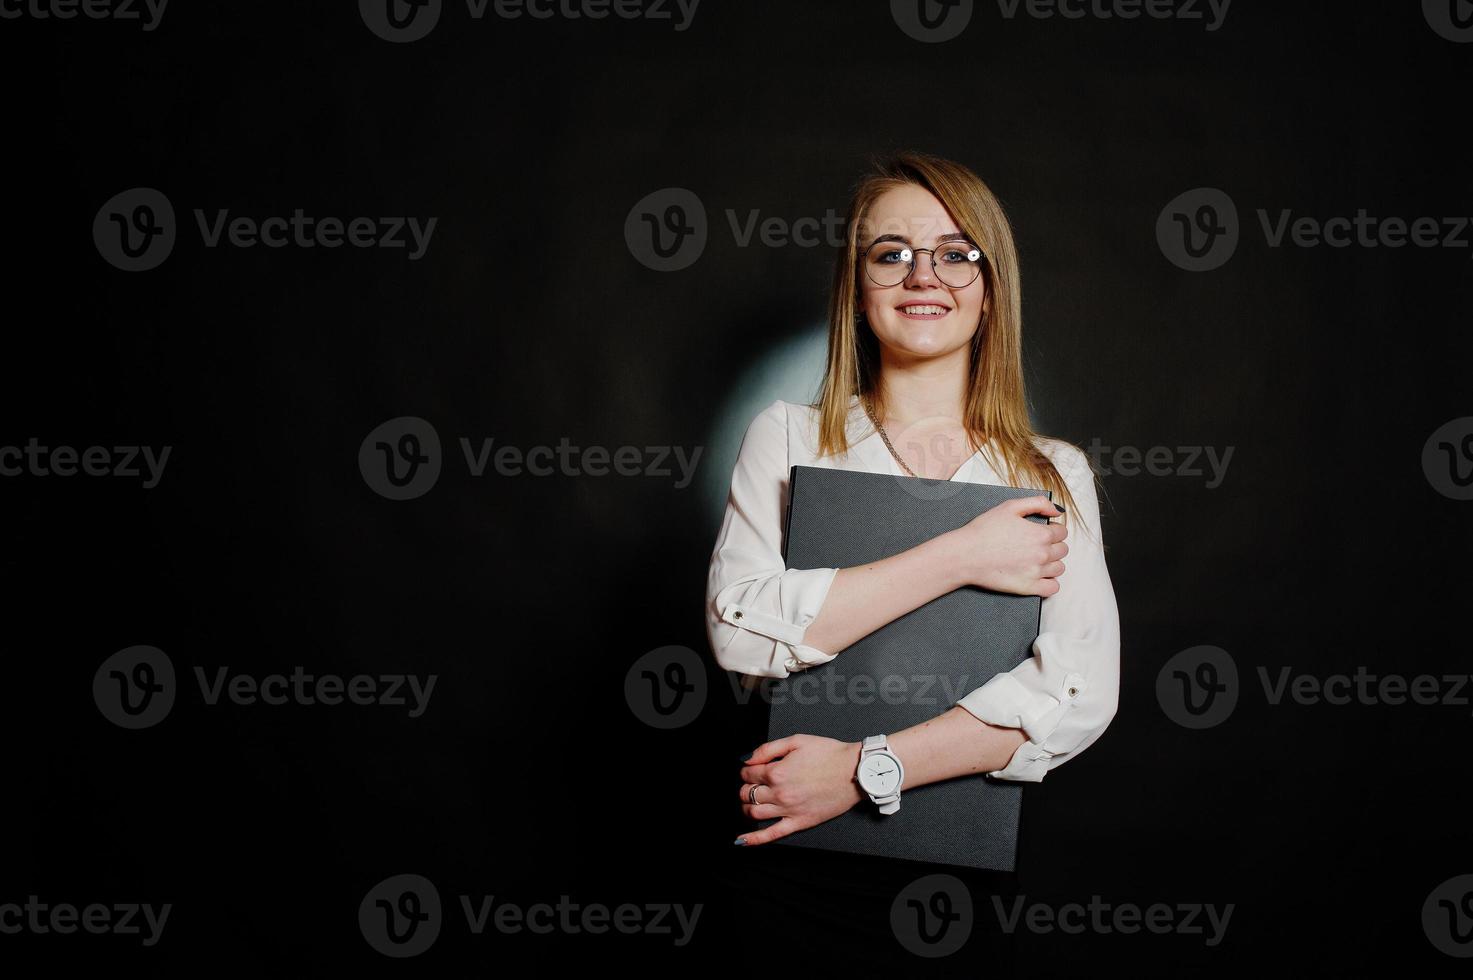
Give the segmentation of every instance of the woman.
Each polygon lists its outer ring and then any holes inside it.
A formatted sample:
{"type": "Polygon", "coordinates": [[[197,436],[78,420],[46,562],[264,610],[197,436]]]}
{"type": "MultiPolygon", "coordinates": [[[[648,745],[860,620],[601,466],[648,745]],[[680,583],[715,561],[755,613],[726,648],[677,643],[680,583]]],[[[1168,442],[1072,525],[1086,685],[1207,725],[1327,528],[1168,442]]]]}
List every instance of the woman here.
{"type": "MultiPolygon", "coordinates": [[[[921,605],[964,585],[1042,597],[1040,629],[1030,660],[991,678],[923,726],[883,734],[904,768],[904,789],[983,772],[995,779],[1033,782],[1093,744],[1115,715],[1118,694],[1119,618],[1102,548],[1094,474],[1079,448],[1031,431],[1022,377],[1020,275],[1009,222],[996,198],[977,175],[957,163],[921,154],[903,154],[862,179],[849,206],[846,245],[838,260],[830,304],[828,359],[820,397],[812,407],[777,400],[752,421],[744,437],[710,568],[707,597],[708,634],[719,666],[754,678],[783,677],[833,661],[852,643],[921,605]],[[786,569],[780,552],[789,468],[795,464],[1052,490],[1058,507],[1042,496],[1002,503],[959,528],[880,562],[849,568],[786,569]],[[1031,513],[1048,516],[1048,524],[1024,519],[1031,513]]],[[[1006,958],[1011,948],[990,899],[1017,889],[1013,873],[960,874],[956,869],[768,844],[872,801],[855,779],[862,744],[800,734],[757,746],[740,770],[741,811],[751,820],[779,822],[736,838],[738,858],[727,876],[759,923],[800,923],[816,963],[850,950],[864,963],[898,947],[888,932],[891,899],[906,883],[935,869],[957,874],[971,887],[978,947],[1006,958]],[[828,932],[811,932],[826,917],[828,932]]]]}

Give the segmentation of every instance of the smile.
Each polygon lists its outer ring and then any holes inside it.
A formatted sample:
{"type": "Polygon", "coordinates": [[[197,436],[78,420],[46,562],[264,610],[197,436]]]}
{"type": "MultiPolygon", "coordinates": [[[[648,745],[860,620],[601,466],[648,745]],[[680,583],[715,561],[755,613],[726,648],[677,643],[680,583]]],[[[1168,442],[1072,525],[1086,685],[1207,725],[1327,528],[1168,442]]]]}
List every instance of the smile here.
{"type": "Polygon", "coordinates": [[[913,304],[897,307],[898,311],[905,316],[919,318],[934,318],[946,315],[949,311],[948,307],[932,304],[913,304]]]}

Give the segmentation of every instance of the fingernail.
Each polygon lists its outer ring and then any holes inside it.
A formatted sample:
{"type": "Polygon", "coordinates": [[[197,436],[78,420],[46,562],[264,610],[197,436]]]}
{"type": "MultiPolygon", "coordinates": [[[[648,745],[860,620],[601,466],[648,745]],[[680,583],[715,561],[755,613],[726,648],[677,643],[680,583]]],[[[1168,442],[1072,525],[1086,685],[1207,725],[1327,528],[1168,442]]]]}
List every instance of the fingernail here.
{"type": "Polygon", "coordinates": [[[1061,512],[1065,512],[1066,510],[1065,506],[1060,502],[1055,502],[1056,508],[1061,512]]]}
{"type": "Polygon", "coordinates": [[[741,838],[736,838],[733,843],[737,846],[744,846],[747,842],[741,838]]]}
{"type": "Polygon", "coordinates": [[[745,762],[749,760],[752,756],[754,752],[749,752],[739,758],[741,762],[745,762]]]}

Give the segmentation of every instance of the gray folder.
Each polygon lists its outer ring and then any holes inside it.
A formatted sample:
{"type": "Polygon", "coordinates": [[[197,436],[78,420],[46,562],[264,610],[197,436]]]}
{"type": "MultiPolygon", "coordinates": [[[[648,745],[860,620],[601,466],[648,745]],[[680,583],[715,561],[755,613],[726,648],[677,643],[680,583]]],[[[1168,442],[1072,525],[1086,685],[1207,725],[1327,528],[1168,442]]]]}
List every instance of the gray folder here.
{"type": "MultiPolygon", "coordinates": [[[[857,742],[872,734],[892,734],[942,714],[969,692],[1028,658],[1039,630],[1041,597],[998,593],[967,585],[902,616],[841,651],[832,662],[764,683],[770,705],[768,740],[802,732],[857,742]]],[[[1009,498],[1052,495],[1046,491],[795,465],[791,470],[783,552],[787,568],[848,567],[889,557],[956,528],[1009,498]]],[[[778,839],[781,844],[993,870],[1014,871],[1022,785],[977,774],[916,787],[903,786],[899,812],[882,816],[868,798],[838,818],[778,839]]],[[[1047,522],[1043,515],[1029,515],[1030,521],[1047,522]]]]}

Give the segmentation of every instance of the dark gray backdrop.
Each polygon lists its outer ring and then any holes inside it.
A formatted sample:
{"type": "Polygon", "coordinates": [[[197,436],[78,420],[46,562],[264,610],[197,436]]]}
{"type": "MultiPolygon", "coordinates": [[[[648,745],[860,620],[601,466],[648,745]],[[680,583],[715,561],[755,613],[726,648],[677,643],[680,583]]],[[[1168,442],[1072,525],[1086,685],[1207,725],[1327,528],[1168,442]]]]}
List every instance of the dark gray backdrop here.
{"type": "Polygon", "coordinates": [[[1420,974],[1457,969],[1466,912],[1469,695],[1443,676],[1466,672],[1467,498],[1454,477],[1473,465],[1466,380],[1473,233],[1443,244],[1471,211],[1463,102],[1473,52],[1457,6],[1234,3],[1221,19],[1199,4],[1158,8],[1208,17],[1040,16],[1045,9],[965,2],[949,12],[952,40],[913,29],[913,4],[702,2],[692,17],[511,18],[447,2],[427,36],[389,41],[352,5],[169,6],[153,28],[122,18],[41,18],[31,5],[0,21],[7,113],[6,343],[0,446],[171,447],[160,479],[19,472],[0,479],[8,677],[5,902],[174,904],[158,944],[118,935],[0,934],[0,961],[30,957],[167,966],[287,963],[366,970],[637,953],[679,966],[733,954],[656,935],[468,935],[457,895],[594,903],[715,902],[708,874],[738,830],[736,761],[761,735],[706,651],[701,606],[721,487],[754,399],[803,398],[833,257],[827,244],[738,242],[729,214],[801,229],[841,209],[870,154],[913,146],[975,168],[1009,208],[1021,253],[1029,389],[1040,429],[1096,450],[1107,498],[1103,532],[1122,613],[1121,712],[1098,744],[1027,792],[1022,867],[1030,901],[1235,905],[1221,944],[1191,934],[1032,933],[1021,940],[1043,973],[1083,958],[1152,975],[1295,965],[1342,972],[1387,949],[1420,974]],[[194,213],[437,219],[426,248],[206,246],[194,213]],[[207,703],[194,669],[250,674],[438,675],[424,713],[389,705],[207,703]],[[703,448],[696,475],[471,475],[459,439],[502,446],[650,447],[703,448]],[[446,910],[441,938],[415,962],[382,957],[359,929],[358,907],[385,878],[411,872],[434,882],[446,910]],[[173,709],[139,731],[116,725],[92,690],[105,659],[138,644],[163,652],[177,673],[173,709]],[[425,420],[440,440],[438,480],[401,501],[358,458],[371,431],[403,416],[425,420]],[[1436,676],[1438,704],[1273,702],[1264,681],[1291,675],[1436,676]],[[705,706],[677,728],[654,727],[630,665],[667,646],[695,651],[705,706]],[[1362,210],[1376,221],[1434,219],[1438,245],[1270,243],[1283,212],[1324,222],[1362,210]],[[155,188],[173,207],[175,243],[151,270],[125,271],[115,229],[135,220],[133,188],[155,188]],[[1237,706],[1205,728],[1181,724],[1173,671],[1196,677],[1204,645],[1237,706]],[[638,208],[663,222],[678,187],[704,209],[706,232],[662,272],[638,208]],[[1179,226],[1206,204],[1217,236],[1194,272],[1179,226]],[[1205,452],[1230,460],[1213,484],[1205,452]],[[1131,464],[1156,446],[1155,473],[1131,464]]]}

